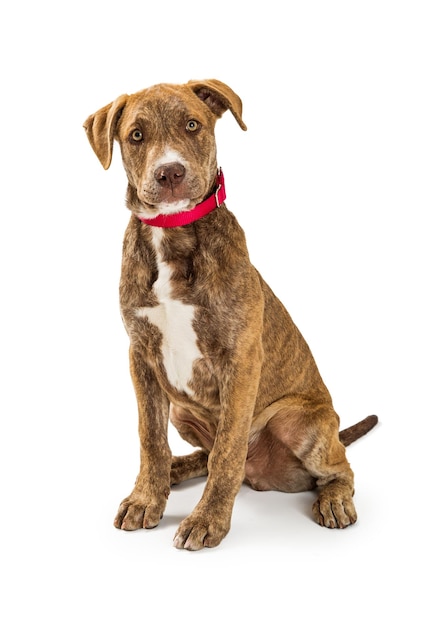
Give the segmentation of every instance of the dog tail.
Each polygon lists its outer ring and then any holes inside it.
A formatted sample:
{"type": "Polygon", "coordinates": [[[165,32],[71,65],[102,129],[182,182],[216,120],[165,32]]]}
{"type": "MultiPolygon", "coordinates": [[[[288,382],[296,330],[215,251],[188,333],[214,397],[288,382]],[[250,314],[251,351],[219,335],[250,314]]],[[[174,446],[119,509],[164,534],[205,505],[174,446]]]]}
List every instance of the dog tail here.
{"type": "Polygon", "coordinates": [[[339,437],[341,442],[344,446],[348,446],[359,438],[363,436],[369,432],[378,422],[378,417],[375,415],[370,415],[359,422],[339,432],[339,437]]]}

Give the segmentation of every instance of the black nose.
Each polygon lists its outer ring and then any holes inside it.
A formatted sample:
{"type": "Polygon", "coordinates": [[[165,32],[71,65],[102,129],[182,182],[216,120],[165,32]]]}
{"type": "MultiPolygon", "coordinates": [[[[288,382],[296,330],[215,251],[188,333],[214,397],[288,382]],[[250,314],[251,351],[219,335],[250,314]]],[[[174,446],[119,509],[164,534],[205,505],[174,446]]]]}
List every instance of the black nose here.
{"type": "Polygon", "coordinates": [[[157,168],[154,173],[154,176],[157,182],[163,187],[170,187],[181,183],[185,175],[186,171],[184,166],[177,162],[165,164],[157,168]]]}

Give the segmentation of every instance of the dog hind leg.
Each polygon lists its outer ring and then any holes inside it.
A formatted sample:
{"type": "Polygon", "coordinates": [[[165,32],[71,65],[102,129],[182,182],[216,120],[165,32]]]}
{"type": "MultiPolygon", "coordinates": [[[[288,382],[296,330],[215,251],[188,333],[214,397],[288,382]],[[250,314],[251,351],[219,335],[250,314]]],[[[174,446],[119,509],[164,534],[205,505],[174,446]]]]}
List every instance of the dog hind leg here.
{"type": "Polygon", "coordinates": [[[317,523],[328,528],[344,528],[358,520],[353,500],[354,488],[354,475],[347,460],[345,449],[339,438],[339,418],[331,405],[321,405],[316,408],[289,405],[287,409],[280,410],[268,425],[277,438],[281,440],[300,460],[304,468],[315,480],[320,495],[313,506],[313,515],[317,523]]]}
{"type": "Polygon", "coordinates": [[[171,486],[193,478],[206,476],[208,472],[207,464],[208,460],[208,453],[204,450],[197,450],[189,455],[179,456],[174,456],[172,459],[171,472],[171,486]]]}
{"type": "Polygon", "coordinates": [[[187,409],[171,404],[170,411],[170,420],[175,427],[182,438],[194,447],[201,448],[192,453],[184,456],[173,456],[171,466],[171,485],[178,484],[186,480],[198,477],[206,476],[208,473],[208,454],[212,447],[214,435],[210,433],[210,426],[199,420],[187,409]]]}

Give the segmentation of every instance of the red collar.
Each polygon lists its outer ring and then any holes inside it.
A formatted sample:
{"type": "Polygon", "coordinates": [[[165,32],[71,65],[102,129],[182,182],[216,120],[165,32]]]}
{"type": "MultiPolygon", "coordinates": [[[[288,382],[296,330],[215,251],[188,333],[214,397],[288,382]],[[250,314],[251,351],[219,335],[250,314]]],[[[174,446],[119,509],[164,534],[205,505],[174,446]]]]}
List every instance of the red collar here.
{"type": "Polygon", "coordinates": [[[216,189],[214,193],[202,202],[189,210],[172,214],[159,214],[154,218],[148,219],[137,216],[141,222],[151,226],[155,226],[165,228],[171,228],[186,225],[198,220],[220,206],[224,201],[226,197],[223,172],[220,168],[217,173],[216,184],[216,189]]]}

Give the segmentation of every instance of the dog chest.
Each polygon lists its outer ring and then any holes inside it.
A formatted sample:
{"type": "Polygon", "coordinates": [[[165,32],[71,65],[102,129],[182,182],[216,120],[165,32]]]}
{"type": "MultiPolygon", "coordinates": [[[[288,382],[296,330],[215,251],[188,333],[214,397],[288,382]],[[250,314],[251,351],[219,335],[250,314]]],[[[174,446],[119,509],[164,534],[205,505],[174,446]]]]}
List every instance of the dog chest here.
{"type": "Polygon", "coordinates": [[[158,278],[151,287],[159,303],[150,307],[139,307],[135,309],[135,315],[139,318],[145,319],[157,327],[162,337],[161,348],[163,364],[169,383],[178,390],[189,394],[193,393],[190,384],[192,378],[194,363],[203,356],[198,347],[196,334],[193,325],[195,314],[194,306],[183,302],[172,297],[171,268],[162,258],[160,248],[161,237],[157,230],[153,238],[156,253],[158,272],[158,278]]]}

